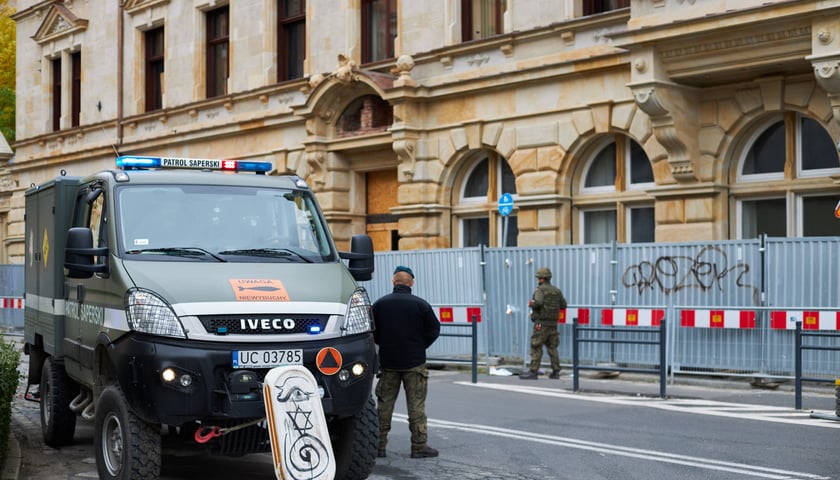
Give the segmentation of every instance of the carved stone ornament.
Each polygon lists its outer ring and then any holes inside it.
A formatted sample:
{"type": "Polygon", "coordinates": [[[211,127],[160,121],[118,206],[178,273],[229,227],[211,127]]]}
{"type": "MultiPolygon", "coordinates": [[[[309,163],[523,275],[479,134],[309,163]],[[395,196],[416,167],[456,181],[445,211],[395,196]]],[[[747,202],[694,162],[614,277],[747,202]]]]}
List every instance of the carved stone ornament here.
{"type": "Polygon", "coordinates": [[[125,11],[130,15],[134,15],[156,6],[166,4],[170,2],[170,0],[126,0],[124,6],[125,11]]]}
{"type": "Polygon", "coordinates": [[[416,140],[403,139],[394,141],[392,148],[397,155],[400,162],[400,170],[409,180],[413,178],[416,161],[416,140]]]}
{"type": "Polygon", "coordinates": [[[643,111],[652,117],[664,115],[669,111],[665,108],[657,97],[657,92],[655,87],[646,87],[639,89],[633,89],[633,94],[636,102],[643,111]]]}
{"type": "Polygon", "coordinates": [[[415,63],[413,59],[410,55],[404,54],[397,58],[395,66],[399,73],[399,78],[402,80],[411,80],[411,71],[414,67],[415,63]]]}
{"type": "Polygon", "coordinates": [[[834,117],[835,122],[840,123],[840,58],[835,57],[831,59],[822,61],[817,61],[813,59],[812,63],[817,84],[827,92],[834,117]]]}
{"type": "Polygon", "coordinates": [[[358,81],[359,79],[358,75],[355,71],[356,63],[351,59],[340,53],[338,56],[339,65],[335,71],[330,74],[342,83],[347,84],[358,81]]]}
{"type": "Polygon", "coordinates": [[[78,18],[75,14],[62,4],[53,4],[49,9],[37,31],[32,37],[38,44],[42,45],[75,32],[87,30],[88,20],[78,18]]]}
{"type": "Polygon", "coordinates": [[[312,181],[319,189],[323,187],[325,183],[324,177],[325,177],[324,173],[326,168],[325,163],[325,154],[321,151],[311,151],[306,153],[306,161],[309,171],[309,177],[312,181]]]}
{"type": "Polygon", "coordinates": [[[818,62],[812,63],[814,70],[816,80],[821,87],[829,93],[840,93],[840,59],[834,59],[829,61],[818,62]]]}

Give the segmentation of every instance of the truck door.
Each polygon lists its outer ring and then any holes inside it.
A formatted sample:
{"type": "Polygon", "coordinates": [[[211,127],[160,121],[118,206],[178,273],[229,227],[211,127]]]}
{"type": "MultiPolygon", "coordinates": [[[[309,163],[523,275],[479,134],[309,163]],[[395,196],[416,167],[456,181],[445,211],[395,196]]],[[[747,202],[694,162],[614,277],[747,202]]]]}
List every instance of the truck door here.
{"type": "MultiPolygon", "coordinates": [[[[95,273],[91,277],[82,279],[67,278],[67,294],[65,352],[73,361],[65,363],[71,375],[92,382],[96,338],[103,324],[105,308],[102,299],[102,293],[106,288],[108,273],[95,273]]],[[[108,247],[107,195],[104,186],[99,182],[92,182],[81,187],[76,198],[73,223],[73,227],[86,227],[91,229],[94,247],[108,247]]],[[[109,262],[109,258],[96,258],[95,263],[109,262]]]]}

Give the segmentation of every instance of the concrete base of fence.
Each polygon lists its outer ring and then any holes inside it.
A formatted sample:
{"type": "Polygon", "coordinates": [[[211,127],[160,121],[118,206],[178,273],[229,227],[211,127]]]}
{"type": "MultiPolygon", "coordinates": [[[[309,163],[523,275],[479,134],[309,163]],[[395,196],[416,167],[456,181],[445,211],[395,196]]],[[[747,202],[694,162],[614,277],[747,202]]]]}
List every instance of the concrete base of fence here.
{"type": "Polygon", "coordinates": [[[840,422],[840,416],[829,414],[822,414],[814,412],[813,411],[810,415],[811,418],[836,421],[840,422]]]}

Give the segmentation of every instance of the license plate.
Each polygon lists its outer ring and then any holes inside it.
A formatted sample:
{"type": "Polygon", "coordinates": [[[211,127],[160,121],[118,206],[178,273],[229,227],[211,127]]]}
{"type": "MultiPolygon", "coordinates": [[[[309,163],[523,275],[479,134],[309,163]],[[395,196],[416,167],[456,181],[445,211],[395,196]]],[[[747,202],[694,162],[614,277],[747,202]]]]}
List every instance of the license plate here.
{"type": "Polygon", "coordinates": [[[302,349],[280,349],[276,350],[241,350],[232,352],[232,365],[234,369],[243,368],[272,368],[285,365],[301,365],[303,362],[303,354],[302,349]]]}

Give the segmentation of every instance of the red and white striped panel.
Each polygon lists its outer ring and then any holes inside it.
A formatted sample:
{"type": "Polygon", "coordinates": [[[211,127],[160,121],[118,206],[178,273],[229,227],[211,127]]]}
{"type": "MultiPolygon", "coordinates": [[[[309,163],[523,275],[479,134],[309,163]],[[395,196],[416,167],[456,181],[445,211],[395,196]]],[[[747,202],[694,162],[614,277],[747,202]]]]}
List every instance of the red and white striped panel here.
{"type": "Polygon", "coordinates": [[[661,322],[665,315],[663,309],[603,309],[601,313],[601,325],[626,326],[635,326],[656,327],[660,326],[661,322]]]}
{"type": "Polygon", "coordinates": [[[438,317],[440,322],[445,323],[471,323],[474,316],[478,322],[481,322],[481,307],[439,307],[439,313],[438,317]]]}
{"type": "Polygon", "coordinates": [[[560,310],[558,319],[558,323],[563,324],[572,324],[574,318],[578,318],[578,324],[582,325],[590,323],[590,309],[586,308],[568,308],[564,310],[560,310]]]}
{"type": "Polygon", "coordinates": [[[755,311],[749,310],[722,310],[700,309],[693,309],[689,310],[682,310],[680,324],[683,327],[696,328],[720,328],[751,329],[755,329],[755,311]]]}
{"type": "Polygon", "coordinates": [[[1,307],[0,308],[7,309],[24,309],[24,299],[19,297],[4,297],[0,303],[1,307]]]}
{"type": "Polygon", "coordinates": [[[771,311],[770,316],[770,325],[772,329],[796,329],[796,321],[800,321],[802,330],[840,330],[840,312],[836,311],[771,311]]]}

